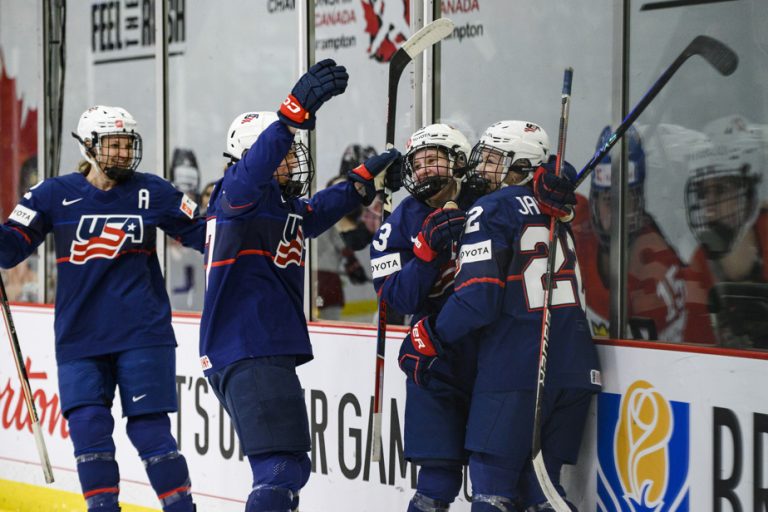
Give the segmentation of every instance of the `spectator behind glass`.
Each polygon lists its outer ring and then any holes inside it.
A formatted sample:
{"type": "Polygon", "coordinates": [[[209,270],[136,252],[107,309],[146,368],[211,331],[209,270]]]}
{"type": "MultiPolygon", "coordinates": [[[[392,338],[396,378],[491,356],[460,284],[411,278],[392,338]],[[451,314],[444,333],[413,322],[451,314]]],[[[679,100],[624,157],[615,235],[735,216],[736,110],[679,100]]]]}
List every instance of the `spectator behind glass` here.
{"type": "Polygon", "coordinates": [[[176,148],[173,153],[171,165],[171,180],[175,187],[194,201],[198,202],[198,190],[200,183],[200,173],[196,157],[192,150],[183,148],[176,148]]]}
{"type": "MultiPolygon", "coordinates": [[[[361,205],[343,217],[335,224],[334,228],[318,238],[318,269],[317,273],[318,291],[316,302],[320,318],[327,320],[340,320],[342,310],[346,302],[344,287],[349,284],[357,285],[367,283],[369,278],[354,252],[366,248],[370,242],[375,231],[369,231],[362,217],[373,208],[381,200],[377,197],[370,206],[361,205]],[[342,281],[343,275],[350,283],[342,281]]],[[[367,159],[378,154],[372,146],[364,146],[360,144],[349,144],[345,150],[341,159],[338,175],[327,182],[326,188],[346,181],[348,173],[367,159]]]]}
{"type": "MultiPolygon", "coordinates": [[[[202,309],[204,288],[204,271],[200,254],[184,247],[175,240],[169,239],[168,247],[169,265],[167,271],[169,282],[169,293],[173,310],[199,311],[202,309]]],[[[198,189],[200,181],[200,173],[196,157],[192,150],[183,148],[174,148],[171,164],[171,177],[174,187],[193,201],[198,202],[198,189]]]]}
{"type": "Polygon", "coordinates": [[[768,348],[768,269],[766,265],[768,250],[768,213],[760,200],[759,185],[765,165],[765,140],[760,129],[740,116],[733,115],[710,122],[704,128],[705,136],[690,149],[688,165],[689,175],[685,190],[685,202],[688,224],[699,245],[691,258],[688,302],[689,314],[686,341],[721,344],[725,346],[747,348],[768,348]]]}
{"type": "Polygon", "coordinates": [[[209,200],[215,185],[215,181],[206,184],[201,191],[200,198],[200,207],[201,215],[205,216],[207,212],[209,200]]]}
{"type": "MultiPolygon", "coordinates": [[[[682,262],[652,217],[645,209],[646,156],[641,136],[632,126],[627,132],[629,155],[627,212],[625,221],[629,233],[627,286],[628,290],[627,314],[631,336],[636,339],[656,339],[670,341],[681,341],[685,320],[685,283],[680,274],[682,262]]],[[[608,336],[610,295],[611,167],[610,153],[597,166],[591,176],[589,200],[578,194],[575,220],[572,225],[583,274],[587,305],[587,316],[593,336],[608,336]]],[[[597,148],[601,147],[613,131],[606,126],[598,140],[597,148]]],[[[620,153],[616,149],[612,154],[616,156],[620,153]]]]}

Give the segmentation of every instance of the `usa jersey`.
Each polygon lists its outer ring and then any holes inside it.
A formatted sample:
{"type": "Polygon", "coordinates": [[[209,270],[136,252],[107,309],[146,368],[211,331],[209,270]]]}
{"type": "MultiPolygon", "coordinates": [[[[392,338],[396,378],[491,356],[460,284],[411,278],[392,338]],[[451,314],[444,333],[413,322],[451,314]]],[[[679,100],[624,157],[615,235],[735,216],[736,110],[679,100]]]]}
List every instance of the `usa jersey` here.
{"type": "Polygon", "coordinates": [[[7,268],[24,260],[42,243],[47,233],[53,232],[58,276],[55,307],[56,360],[60,363],[75,359],[106,354],[144,346],[176,345],[171,323],[171,309],[156,252],[157,227],[183,243],[202,252],[204,243],[204,221],[195,217],[197,205],[163,179],[153,175],[141,173],[107,191],[96,188],[80,172],[44,180],[26,194],[0,229],[0,265],[7,268]]]}
{"type": "MultiPolygon", "coordinates": [[[[413,245],[425,219],[434,209],[410,196],[401,202],[388,219],[378,230],[372,242],[370,251],[371,261],[371,271],[375,289],[388,306],[405,315],[412,314],[414,322],[426,315],[434,314],[439,311],[448,295],[452,292],[455,272],[455,257],[439,259],[434,262],[427,263],[417,258],[413,252],[413,245]]],[[[470,207],[473,199],[464,188],[457,199],[458,206],[463,209],[470,207]]]]}
{"type": "MultiPolygon", "coordinates": [[[[449,345],[470,334],[478,343],[478,362],[475,392],[501,392],[536,388],[547,258],[546,245],[549,234],[549,217],[541,214],[537,203],[528,187],[508,186],[479,199],[468,212],[459,254],[454,294],[448,299],[435,323],[437,337],[445,345],[449,345]]],[[[581,292],[581,277],[570,229],[566,225],[559,228],[559,236],[553,243],[556,253],[551,313],[551,325],[547,363],[547,385],[556,388],[578,388],[599,389],[599,363],[583,310],[584,298],[581,292]]]]}
{"type": "Polygon", "coordinates": [[[242,159],[227,169],[223,178],[216,184],[209,203],[205,249],[206,289],[201,323],[200,346],[201,367],[207,375],[241,359],[265,356],[292,355],[297,357],[297,365],[312,360],[312,351],[303,310],[305,253],[304,242],[306,237],[315,237],[334,225],[342,216],[360,205],[362,199],[351,182],[342,183],[318,192],[310,200],[285,198],[273,175],[290,148],[294,137],[285,125],[276,121],[263,132],[242,159]]]}

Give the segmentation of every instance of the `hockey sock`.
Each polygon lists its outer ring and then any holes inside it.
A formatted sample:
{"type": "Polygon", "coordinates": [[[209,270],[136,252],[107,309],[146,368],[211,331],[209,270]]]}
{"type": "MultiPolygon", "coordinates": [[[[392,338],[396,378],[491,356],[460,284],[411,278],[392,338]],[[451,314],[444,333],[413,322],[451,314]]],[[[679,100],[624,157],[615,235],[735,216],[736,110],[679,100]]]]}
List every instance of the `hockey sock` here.
{"type": "Polygon", "coordinates": [[[419,471],[417,486],[417,491],[423,495],[447,503],[452,503],[460,491],[463,480],[463,465],[457,464],[449,466],[422,466],[419,471]]]}
{"type": "Polygon", "coordinates": [[[451,504],[433,499],[426,496],[417,491],[411,500],[410,500],[407,512],[447,512],[451,504]]]}
{"type": "Polygon", "coordinates": [[[176,442],[170,432],[170,420],[166,413],[159,413],[132,417],[128,419],[127,430],[128,436],[138,452],[144,464],[150,482],[165,512],[194,512],[194,507],[191,494],[191,484],[186,459],[178,452],[176,442]]]}
{"type": "Polygon", "coordinates": [[[264,511],[287,512],[298,509],[298,493],[308,480],[311,468],[311,464],[306,453],[270,453],[270,454],[248,455],[253,474],[253,488],[248,500],[246,508],[246,512],[260,512],[264,511]]]}
{"type": "Polygon", "coordinates": [[[72,410],[67,416],[71,438],[75,449],[78,475],[88,511],[109,512],[116,512],[120,510],[118,503],[119,487],[119,469],[114,457],[115,447],[112,437],[114,421],[108,408],[104,406],[84,406],[72,410]]]}
{"type": "Polygon", "coordinates": [[[515,502],[518,497],[517,489],[520,471],[515,468],[517,462],[510,458],[475,452],[470,457],[469,466],[473,489],[472,512],[512,512],[516,510],[515,502]]]}
{"type": "MultiPolygon", "coordinates": [[[[529,507],[544,503],[547,501],[539,483],[532,464],[528,463],[521,474],[519,489],[521,493],[522,500],[524,507],[529,507]]],[[[565,490],[560,484],[560,474],[563,463],[559,460],[548,456],[545,452],[544,457],[544,461],[547,472],[551,481],[560,495],[565,497],[565,490]]]]}

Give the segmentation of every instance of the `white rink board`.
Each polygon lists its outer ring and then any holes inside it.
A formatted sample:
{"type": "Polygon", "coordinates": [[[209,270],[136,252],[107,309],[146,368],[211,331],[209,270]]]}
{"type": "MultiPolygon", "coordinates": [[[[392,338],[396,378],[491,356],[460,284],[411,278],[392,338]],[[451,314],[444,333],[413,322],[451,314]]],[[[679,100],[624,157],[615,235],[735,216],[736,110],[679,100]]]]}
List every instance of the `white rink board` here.
{"type": "MultiPolygon", "coordinates": [[[[719,500],[723,511],[738,510],[730,504],[737,500],[742,510],[753,510],[753,487],[767,488],[768,455],[762,445],[768,445],[768,406],[764,397],[768,384],[768,360],[667,350],[600,345],[605,392],[600,399],[600,419],[606,426],[602,440],[614,448],[598,469],[597,432],[598,406],[592,409],[578,470],[567,473],[565,482],[582,510],[631,510],[625,501],[643,490],[664,500],[659,510],[715,511],[715,452],[721,455],[719,478],[726,481],[740,467],[740,473],[718,488],[731,498],[719,500]],[[658,413],[671,403],[671,421],[658,414],[624,451],[612,444],[614,428],[606,403],[634,386],[635,405],[650,404],[658,413]],[[597,498],[598,472],[610,490],[597,498]],[[609,476],[621,467],[631,468],[624,479],[609,476]],[[715,419],[730,426],[714,428],[715,419]],[[663,441],[648,444],[658,433],[663,441]],[[716,431],[721,432],[719,445],[714,442],[716,431]]],[[[395,355],[402,332],[391,332],[387,349],[384,457],[382,465],[373,465],[358,451],[370,441],[369,418],[373,386],[375,331],[371,328],[355,328],[313,324],[309,327],[317,359],[299,369],[313,429],[313,473],[302,495],[302,512],[404,511],[412,493],[411,466],[401,464],[404,379],[395,364],[395,355]],[[392,399],[398,414],[397,431],[390,432],[392,399]]],[[[174,416],[174,433],[180,424],[182,450],[189,462],[196,501],[206,511],[242,511],[250,486],[250,468],[241,457],[227,417],[221,418],[219,405],[202,375],[197,358],[197,317],[175,317],[174,324],[179,341],[177,378],[181,413],[174,416]]],[[[57,379],[53,351],[53,310],[46,307],[16,306],[12,309],[25,357],[31,360],[30,373],[55,474],[57,489],[79,492],[71,444],[58,411],[57,379]]],[[[44,486],[31,433],[18,427],[27,418],[4,329],[0,348],[0,478],[44,486]]],[[[119,420],[115,434],[121,473],[121,501],[157,508],[157,503],[139,460],[124,431],[125,420],[119,420]]],[[[470,507],[464,496],[450,510],[468,512],[470,507]]]]}

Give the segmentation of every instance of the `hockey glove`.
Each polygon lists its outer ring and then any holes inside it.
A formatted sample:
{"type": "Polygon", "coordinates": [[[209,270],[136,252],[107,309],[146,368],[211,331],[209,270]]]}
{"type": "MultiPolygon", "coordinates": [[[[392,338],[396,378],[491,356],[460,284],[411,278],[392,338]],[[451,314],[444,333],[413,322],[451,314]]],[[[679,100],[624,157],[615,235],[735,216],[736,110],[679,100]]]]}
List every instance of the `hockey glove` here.
{"type": "Polygon", "coordinates": [[[425,218],[413,248],[414,254],[420,259],[426,262],[431,262],[442,252],[450,250],[453,242],[458,242],[463,232],[466,217],[464,211],[460,209],[448,209],[442,208],[434,211],[425,218]]]}
{"type": "Polygon", "coordinates": [[[432,366],[438,359],[432,356],[426,356],[415,350],[410,332],[401,344],[400,352],[398,358],[398,363],[401,370],[406,374],[407,378],[419,386],[426,386],[430,381],[432,376],[430,370],[432,366]]]}
{"type": "Polygon", "coordinates": [[[362,184],[362,190],[358,189],[361,193],[363,205],[370,205],[376,197],[376,187],[374,181],[376,176],[385,171],[387,172],[387,179],[389,176],[389,169],[396,168],[392,172],[400,173],[402,157],[399,151],[394,147],[382,153],[369,158],[361,165],[349,171],[348,178],[351,182],[362,184]]]}
{"type": "Polygon", "coordinates": [[[326,59],[312,66],[297,82],[277,113],[282,122],[298,129],[310,130],[314,129],[316,120],[315,113],[322,105],[332,97],[341,94],[346,90],[349,76],[344,66],[338,66],[333,59],[326,59]]]}
{"type": "Polygon", "coordinates": [[[412,345],[416,352],[424,356],[432,357],[439,356],[443,353],[442,345],[433,329],[431,317],[427,316],[418,321],[411,329],[409,335],[412,345]]]}
{"type": "Polygon", "coordinates": [[[402,188],[403,181],[403,177],[402,173],[403,169],[403,158],[401,157],[396,160],[387,168],[384,180],[384,184],[392,193],[396,192],[402,188]]]}
{"type": "Polygon", "coordinates": [[[573,213],[576,202],[575,189],[572,181],[569,177],[567,173],[563,176],[557,176],[552,172],[542,166],[535,171],[533,182],[534,195],[539,204],[540,209],[544,214],[558,218],[563,222],[570,222],[573,218],[573,213]]]}

